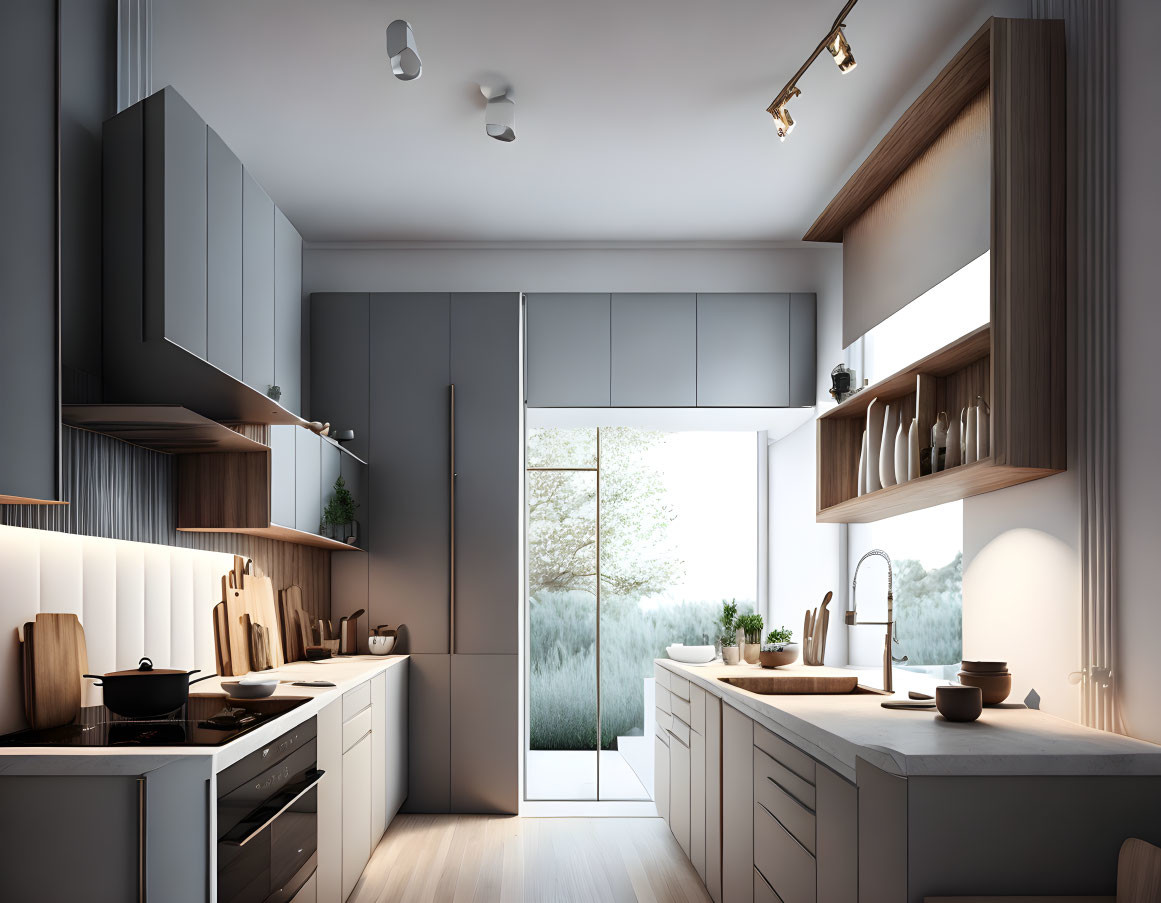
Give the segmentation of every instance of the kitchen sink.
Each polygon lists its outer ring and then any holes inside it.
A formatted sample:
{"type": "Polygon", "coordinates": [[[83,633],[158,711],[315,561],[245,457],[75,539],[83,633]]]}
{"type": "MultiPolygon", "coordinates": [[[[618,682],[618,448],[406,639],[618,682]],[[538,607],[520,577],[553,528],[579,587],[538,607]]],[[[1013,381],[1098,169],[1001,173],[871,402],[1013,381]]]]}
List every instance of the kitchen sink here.
{"type": "Polygon", "coordinates": [[[741,689],[761,695],[778,695],[791,694],[802,695],[845,694],[876,691],[858,686],[858,675],[853,673],[848,674],[836,673],[813,674],[801,671],[783,672],[774,670],[767,674],[754,674],[741,676],[719,677],[718,680],[741,689]]]}

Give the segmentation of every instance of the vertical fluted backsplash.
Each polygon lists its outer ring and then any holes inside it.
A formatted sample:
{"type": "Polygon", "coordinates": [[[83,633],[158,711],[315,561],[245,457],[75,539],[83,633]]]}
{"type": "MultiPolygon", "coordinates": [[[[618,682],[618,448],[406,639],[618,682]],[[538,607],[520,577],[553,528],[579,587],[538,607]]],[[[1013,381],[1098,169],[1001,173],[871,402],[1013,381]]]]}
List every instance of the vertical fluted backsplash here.
{"type": "Polygon", "coordinates": [[[0,523],[6,525],[230,553],[252,558],[260,569],[271,577],[277,590],[293,583],[302,588],[305,607],[314,615],[330,616],[330,553],[320,549],[240,534],[178,532],[175,527],[175,458],[97,433],[65,426],[62,430],[62,497],[69,505],[0,505],[0,523]]]}

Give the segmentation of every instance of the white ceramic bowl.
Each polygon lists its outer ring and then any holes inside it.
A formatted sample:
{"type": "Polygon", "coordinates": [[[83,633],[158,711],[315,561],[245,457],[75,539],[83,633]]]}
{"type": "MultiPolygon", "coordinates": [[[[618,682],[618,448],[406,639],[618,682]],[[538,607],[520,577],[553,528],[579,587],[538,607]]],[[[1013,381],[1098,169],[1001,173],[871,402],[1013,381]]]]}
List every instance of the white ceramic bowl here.
{"type": "Polygon", "coordinates": [[[236,681],[223,681],[221,687],[233,698],[263,698],[271,696],[275,692],[280,682],[276,679],[244,679],[236,681]]]}
{"type": "Polygon", "coordinates": [[[703,664],[712,661],[715,656],[715,647],[711,645],[687,646],[680,644],[672,644],[666,648],[667,655],[674,661],[690,664],[703,664]]]}
{"type": "Polygon", "coordinates": [[[376,636],[368,636],[368,647],[370,652],[375,655],[385,655],[390,653],[394,646],[396,641],[396,636],[376,636]]]}

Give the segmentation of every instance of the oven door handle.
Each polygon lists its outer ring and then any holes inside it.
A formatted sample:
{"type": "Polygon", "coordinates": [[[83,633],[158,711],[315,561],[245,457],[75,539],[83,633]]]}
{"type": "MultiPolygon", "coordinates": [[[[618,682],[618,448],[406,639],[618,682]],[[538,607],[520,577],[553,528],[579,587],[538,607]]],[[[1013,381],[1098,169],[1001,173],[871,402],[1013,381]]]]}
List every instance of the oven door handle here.
{"type": "Polygon", "coordinates": [[[259,834],[309,791],[318,785],[326,771],[316,770],[307,773],[303,781],[289,786],[268,800],[245,817],[221,839],[221,843],[240,847],[245,845],[259,834]]]}

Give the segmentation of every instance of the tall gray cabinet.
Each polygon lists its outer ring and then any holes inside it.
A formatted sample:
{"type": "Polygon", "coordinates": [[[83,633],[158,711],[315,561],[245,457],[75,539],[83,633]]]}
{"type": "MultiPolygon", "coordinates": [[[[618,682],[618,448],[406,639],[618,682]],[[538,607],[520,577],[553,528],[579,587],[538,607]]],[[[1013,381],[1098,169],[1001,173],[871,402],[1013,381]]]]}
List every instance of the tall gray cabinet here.
{"type": "Polygon", "coordinates": [[[0,106],[5,112],[5,131],[0,143],[0,319],[0,420],[9,425],[0,438],[0,501],[52,501],[57,499],[59,468],[59,383],[57,215],[58,128],[57,99],[57,3],[47,0],[0,4],[0,106]]]}
{"type": "Polygon", "coordinates": [[[518,649],[520,488],[521,484],[520,301],[518,294],[373,293],[369,294],[316,294],[311,297],[311,412],[363,432],[369,469],[369,549],[365,570],[349,557],[331,574],[334,598],[366,597],[370,623],[400,625],[403,649],[411,654],[408,810],[426,812],[516,812],[518,796],[518,649]],[[360,378],[365,363],[367,395],[356,385],[344,401],[345,387],[360,378]]]}

